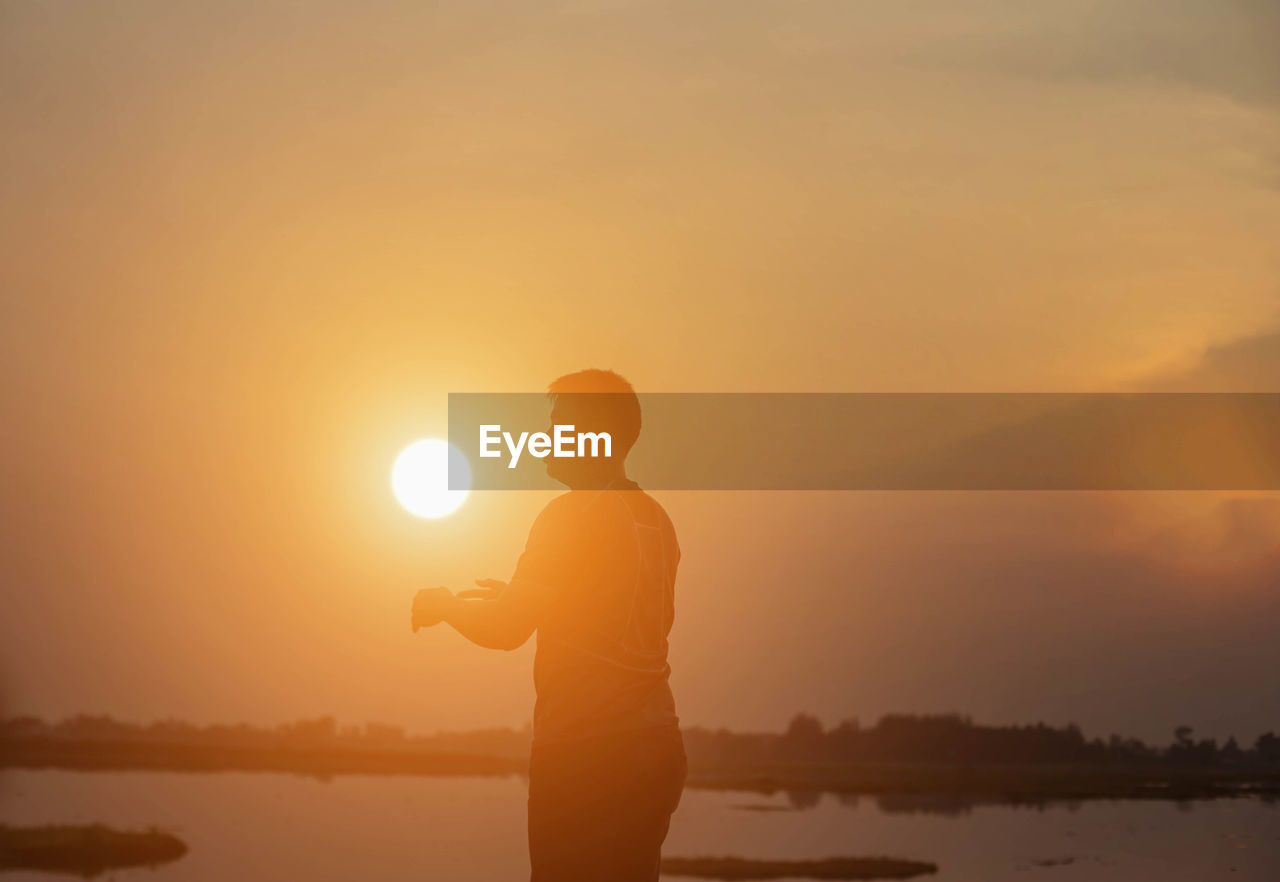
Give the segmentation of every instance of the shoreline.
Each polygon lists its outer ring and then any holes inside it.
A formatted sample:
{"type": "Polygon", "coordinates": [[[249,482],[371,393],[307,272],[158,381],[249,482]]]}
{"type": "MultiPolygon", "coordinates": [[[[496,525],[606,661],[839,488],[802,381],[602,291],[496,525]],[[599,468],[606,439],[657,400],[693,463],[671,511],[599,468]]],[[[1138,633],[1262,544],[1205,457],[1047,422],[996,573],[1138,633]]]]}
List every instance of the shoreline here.
{"type": "MultiPolygon", "coordinates": [[[[723,763],[693,759],[686,788],[764,794],[797,793],[884,797],[953,796],[981,801],[1029,804],[1103,799],[1190,800],[1249,797],[1280,800],[1280,768],[1182,766],[1156,763],[1121,765],[1050,764],[842,763],[723,763]]],[[[269,772],[325,777],[344,775],[389,775],[459,777],[523,776],[527,769],[527,758],[462,753],[305,748],[278,749],[250,747],[37,739],[0,740],[0,769],[52,769],[70,771],[269,772]]]]}

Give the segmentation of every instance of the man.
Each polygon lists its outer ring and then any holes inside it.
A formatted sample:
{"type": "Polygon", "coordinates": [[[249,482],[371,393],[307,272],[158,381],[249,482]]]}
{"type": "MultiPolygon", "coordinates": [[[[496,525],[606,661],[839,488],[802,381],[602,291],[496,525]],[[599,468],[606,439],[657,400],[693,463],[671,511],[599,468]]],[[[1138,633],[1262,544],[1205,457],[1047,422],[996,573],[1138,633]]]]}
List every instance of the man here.
{"type": "Polygon", "coordinates": [[[630,384],[612,371],[588,370],[562,377],[549,386],[553,425],[574,425],[577,430],[610,433],[611,457],[547,458],[548,474],[571,489],[549,503],[536,520],[510,583],[478,579],[481,589],[454,594],[445,588],[424,589],[414,599],[412,618],[414,629],[444,621],[480,647],[511,650],[523,645],[536,629],[538,636],[534,667],[536,699],[529,778],[528,833],[533,882],[658,880],[661,847],[685,780],[686,762],[669,680],[667,637],[673,622],[674,581],[680,554],[673,526],[662,507],[625,476],[625,458],[640,433],[640,404],[630,384]]]}

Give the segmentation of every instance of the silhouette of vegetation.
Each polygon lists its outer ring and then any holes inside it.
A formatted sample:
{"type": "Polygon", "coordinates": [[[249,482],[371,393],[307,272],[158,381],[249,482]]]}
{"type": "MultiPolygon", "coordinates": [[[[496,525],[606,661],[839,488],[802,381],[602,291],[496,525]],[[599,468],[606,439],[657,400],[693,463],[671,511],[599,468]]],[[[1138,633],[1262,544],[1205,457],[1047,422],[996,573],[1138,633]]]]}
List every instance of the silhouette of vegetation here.
{"type": "Polygon", "coordinates": [[[21,828],[0,826],[0,871],[15,870],[29,870],[67,873],[89,878],[110,870],[142,866],[153,866],[177,860],[187,852],[187,846],[175,836],[155,829],[139,832],[117,831],[101,825],[85,826],[52,826],[21,828]]]}
{"type": "Polygon", "coordinates": [[[722,880],[762,880],[785,879],[854,880],[905,879],[937,873],[937,866],[931,863],[882,857],[862,858],[841,857],[816,860],[758,860],[736,857],[700,857],[696,858],[663,858],[661,867],[663,875],[722,880]]]}
{"type": "Polygon", "coordinates": [[[790,804],[799,810],[814,805],[824,791],[842,796],[872,795],[885,811],[959,814],[985,803],[1040,805],[1050,802],[1127,798],[1186,800],[1253,794],[1269,799],[1280,799],[1280,738],[1267,732],[1247,751],[1230,738],[1221,747],[1212,739],[1196,739],[1191,727],[1178,727],[1169,746],[1160,747],[1122,736],[1088,739],[1076,725],[1056,727],[1045,725],[983,726],[962,715],[888,715],[870,728],[848,719],[828,731],[812,714],[798,714],[782,734],[748,734],[693,728],[684,732],[693,775],[691,787],[787,794],[790,804]]]}
{"type": "Polygon", "coordinates": [[[107,716],[81,715],[53,724],[29,716],[0,721],[0,767],[104,769],[155,769],[201,771],[239,770],[288,771],[318,775],[350,773],[457,775],[506,775],[524,771],[530,739],[530,730],[495,729],[410,737],[399,727],[371,723],[363,726],[341,726],[330,716],[267,728],[242,724],[201,726],[170,719],[146,725],[124,723],[107,716]]]}
{"type": "MultiPolygon", "coordinates": [[[[783,733],[741,733],[692,727],[684,731],[692,788],[734,790],[768,794],[784,792],[794,809],[812,808],[826,791],[850,798],[867,794],[891,810],[955,814],[989,802],[1040,804],[1049,801],[1118,798],[1200,799],[1249,793],[1280,799],[1280,737],[1270,731],[1245,748],[1232,737],[1223,742],[1197,737],[1189,726],[1179,727],[1166,746],[1152,746],[1132,737],[1087,738],[1076,725],[983,726],[962,715],[889,715],[867,728],[851,718],[828,730],[811,714],[798,714],[783,733]]],[[[412,736],[399,727],[377,724],[341,726],[330,716],[268,728],[242,725],[199,726],[173,719],[140,726],[101,716],[80,716],[53,723],[26,716],[0,721],[0,767],[97,769],[244,770],[288,771],[319,776],[342,774],[508,775],[525,773],[531,733],[528,727],[412,736]]]]}
{"type": "Polygon", "coordinates": [[[826,731],[816,717],[803,713],[795,715],[784,734],[744,734],[698,728],[685,729],[686,745],[692,759],[750,763],[795,762],[978,764],[1048,763],[1097,764],[1170,764],[1174,765],[1280,767],[1280,737],[1269,732],[1259,737],[1251,749],[1241,749],[1233,736],[1221,746],[1213,739],[1194,739],[1192,727],[1182,726],[1174,732],[1174,740],[1166,747],[1151,746],[1138,739],[1112,735],[1107,739],[1087,739],[1077,725],[1054,727],[1044,724],[1001,726],[981,725],[962,715],[887,715],[871,728],[862,728],[854,718],[826,731]]]}
{"type": "Polygon", "coordinates": [[[532,731],[527,726],[521,729],[495,728],[474,731],[411,736],[401,727],[377,723],[342,725],[329,716],[292,722],[273,727],[261,727],[245,724],[200,726],[171,718],[144,725],[123,722],[106,715],[78,715],[53,724],[28,715],[0,721],[0,740],[12,743],[34,741],[208,746],[241,748],[297,749],[301,750],[346,749],[366,751],[409,752],[428,751],[496,757],[524,757],[527,753],[532,731]]]}

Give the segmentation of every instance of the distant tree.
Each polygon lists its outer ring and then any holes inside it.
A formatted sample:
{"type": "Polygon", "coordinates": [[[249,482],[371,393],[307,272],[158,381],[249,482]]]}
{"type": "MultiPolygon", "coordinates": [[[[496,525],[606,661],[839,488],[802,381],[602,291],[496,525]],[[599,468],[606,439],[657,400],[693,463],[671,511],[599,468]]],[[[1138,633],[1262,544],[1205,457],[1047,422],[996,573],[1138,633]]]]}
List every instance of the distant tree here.
{"type": "Polygon", "coordinates": [[[194,740],[198,738],[199,733],[196,727],[189,723],[175,718],[166,718],[166,719],[155,722],[146,727],[147,738],[151,740],[173,742],[194,740]]]}
{"type": "Polygon", "coordinates": [[[831,734],[840,734],[846,736],[858,735],[862,730],[858,718],[852,717],[844,720],[839,723],[835,729],[831,730],[831,734]]]}
{"type": "Polygon", "coordinates": [[[287,740],[301,744],[315,745],[331,743],[335,738],[338,730],[336,721],[331,715],[309,720],[301,720],[281,726],[279,731],[287,740]]]}
{"type": "Polygon", "coordinates": [[[108,715],[92,715],[80,714],[56,724],[55,731],[61,737],[86,740],[114,740],[128,738],[136,734],[136,727],[118,722],[108,715]]]}
{"type": "MultiPolygon", "coordinates": [[[[995,734],[996,730],[988,728],[981,732],[973,724],[970,718],[956,714],[924,715],[920,716],[891,714],[880,718],[871,739],[872,749],[877,759],[909,761],[946,761],[975,759],[983,750],[998,753],[1002,750],[994,743],[983,744],[985,733],[995,734]]],[[[1004,740],[999,736],[991,741],[1004,740]]]]}
{"type": "Polygon", "coordinates": [[[1254,751],[1259,760],[1266,763],[1280,763],[1280,737],[1269,730],[1258,737],[1255,743],[1254,751]]]}
{"type": "Polygon", "coordinates": [[[815,716],[805,713],[799,713],[791,721],[782,739],[783,750],[785,754],[796,758],[815,759],[824,752],[825,744],[824,729],[820,720],[815,716]]]}
{"type": "Polygon", "coordinates": [[[1106,744],[1106,758],[1111,761],[1123,762],[1149,758],[1153,750],[1140,739],[1132,738],[1127,738],[1113,733],[1106,744]]]}
{"type": "Polygon", "coordinates": [[[405,730],[398,726],[368,722],[364,726],[363,737],[366,742],[373,744],[398,745],[404,742],[406,735],[405,730]]]}
{"type": "Polygon", "coordinates": [[[33,716],[20,716],[3,720],[0,724],[0,736],[13,738],[42,736],[48,733],[48,727],[44,721],[33,716]]]}
{"type": "Polygon", "coordinates": [[[852,760],[859,756],[863,731],[857,718],[850,718],[843,721],[827,734],[827,739],[832,755],[841,759],[852,760]]]}
{"type": "Polygon", "coordinates": [[[790,721],[785,737],[789,739],[800,740],[819,738],[824,734],[824,728],[821,722],[816,716],[805,713],[799,713],[790,721]]]}
{"type": "Polygon", "coordinates": [[[1167,752],[1168,759],[1174,762],[1186,764],[1206,765],[1216,763],[1219,759],[1216,739],[1204,739],[1197,742],[1193,737],[1194,730],[1189,726],[1183,725],[1174,730],[1175,740],[1167,752]]]}

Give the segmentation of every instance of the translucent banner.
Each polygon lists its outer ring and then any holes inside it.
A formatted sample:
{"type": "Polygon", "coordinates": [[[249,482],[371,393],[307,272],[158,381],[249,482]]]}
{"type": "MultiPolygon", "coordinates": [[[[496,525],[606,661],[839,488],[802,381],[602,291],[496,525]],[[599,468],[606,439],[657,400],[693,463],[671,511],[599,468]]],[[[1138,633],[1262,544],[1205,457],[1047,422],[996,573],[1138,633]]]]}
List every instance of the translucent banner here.
{"type": "MultiPolygon", "coordinates": [[[[626,463],[626,473],[650,490],[1280,490],[1280,393],[1022,394],[952,393],[898,394],[856,393],[674,393],[639,395],[643,427],[626,463]]],[[[547,472],[574,468],[578,487],[607,484],[615,470],[598,462],[607,459],[601,425],[552,424],[550,400],[540,392],[509,394],[450,394],[449,439],[467,461],[472,489],[553,489],[560,486],[547,472]]],[[[449,478],[455,490],[464,478],[460,470],[449,478]]]]}

